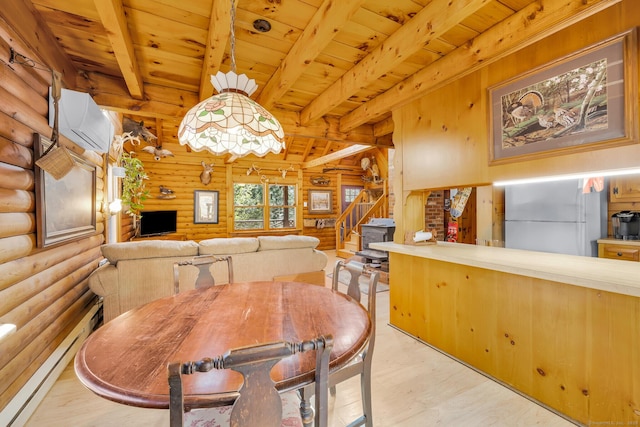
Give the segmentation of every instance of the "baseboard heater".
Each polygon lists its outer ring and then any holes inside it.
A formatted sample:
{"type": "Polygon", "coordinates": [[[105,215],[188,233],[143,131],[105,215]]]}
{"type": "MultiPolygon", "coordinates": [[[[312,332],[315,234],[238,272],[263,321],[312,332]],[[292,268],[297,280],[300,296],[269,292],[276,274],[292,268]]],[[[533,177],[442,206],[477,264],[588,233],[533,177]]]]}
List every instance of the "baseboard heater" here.
{"type": "Polygon", "coordinates": [[[84,341],[94,329],[100,320],[101,309],[102,305],[101,301],[97,301],[82,319],[22,388],[0,413],[0,425],[9,427],[14,426],[23,426],[33,413],[73,358],[84,341]]]}

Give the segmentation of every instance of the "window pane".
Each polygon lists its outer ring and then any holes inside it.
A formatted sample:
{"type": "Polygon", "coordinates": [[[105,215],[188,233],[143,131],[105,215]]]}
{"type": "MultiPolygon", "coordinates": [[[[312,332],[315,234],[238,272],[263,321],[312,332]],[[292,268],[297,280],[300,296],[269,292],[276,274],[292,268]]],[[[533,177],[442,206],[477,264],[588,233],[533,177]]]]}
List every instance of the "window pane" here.
{"type": "Polygon", "coordinates": [[[261,184],[234,184],[234,206],[260,206],[264,204],[263,185],[261,184]]]}
{"type": "Polygon", "coordinates": [[[346,189],[345,190],[345,200],[348,204],[349,203],[353,202],[358,195],[361,189],[357,188],[348,188],[346,189]]]}
{"type": "Polygon", "coordinates": [[[289,207],[278,207],[276,208],[270,208],[270,223],[269,227],[272,229],[287,228],[296,228],[296,209],[289,207]]]}
{"type": "Polygon", "coordinates": [[[291,206],[295,205],[296,185],[269,185],[269,204],[272,206],[291,206]]]}
{"type": "Polygon", "coordinates": [[[263,215],[264,209],[255,207],[246,208],[242,208],[236,207],[234,213],[234,230],[245,230],[262,229],[264,226],[263,215]]]}

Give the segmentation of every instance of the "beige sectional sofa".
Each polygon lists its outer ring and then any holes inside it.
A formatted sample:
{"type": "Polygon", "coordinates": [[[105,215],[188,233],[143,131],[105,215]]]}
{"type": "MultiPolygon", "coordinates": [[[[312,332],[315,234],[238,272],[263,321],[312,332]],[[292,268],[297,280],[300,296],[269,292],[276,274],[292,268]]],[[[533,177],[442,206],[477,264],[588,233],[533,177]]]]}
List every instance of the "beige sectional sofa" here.
{"type": "MultiPolygon", "coordinates": [[[[173,294],[173,264],[177,261],[187,260],[197,255],[232,255],[235,282],[266,280],[286,280],[301,281],[322,285],[325,279],[325,269],[328,259],[325,253],[316,249],[319,241],[316,237],[290,235],[286,236],[270,236],[209,239],[198,242],[192,241],[151,240],[106,244],[101,247],[102,253],[108,262],[96,269],[89,277],[89,288],[103,299],[104,323],[122,313],[158,298],[173,294]]],[[[180,290],[191,289],[197,273],[197,268],[190,266],[180,267],[180,290]]],[[[216,263],[212,269],[217,284],[228,283],[227,263],[216,263]]]]}

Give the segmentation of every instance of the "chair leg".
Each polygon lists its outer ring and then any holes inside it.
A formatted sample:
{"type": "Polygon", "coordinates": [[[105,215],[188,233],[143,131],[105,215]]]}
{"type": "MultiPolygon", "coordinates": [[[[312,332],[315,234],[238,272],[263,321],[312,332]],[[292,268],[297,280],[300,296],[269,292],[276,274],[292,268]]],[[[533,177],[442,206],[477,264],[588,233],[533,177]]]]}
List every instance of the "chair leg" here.
{"type": "Polygon", "coordinates": [[[365,420],[365,427],[373,427],[372,416],[371,389],[371,380],[370,382],[371,375],[366,373],[366,369],[361,375],[361,393],[363,409],[363,413],[365,420]]]}
{"type": "Polygon", "coordinates": [[[314,418],[315,414],[311,402],[310,398],[313,394],[313,387],[306,387],[298,390],[301,399],[300,406],[300,412],[303,424],[303,426],[308,427],[312,426],[314,422],[314,418]]]}

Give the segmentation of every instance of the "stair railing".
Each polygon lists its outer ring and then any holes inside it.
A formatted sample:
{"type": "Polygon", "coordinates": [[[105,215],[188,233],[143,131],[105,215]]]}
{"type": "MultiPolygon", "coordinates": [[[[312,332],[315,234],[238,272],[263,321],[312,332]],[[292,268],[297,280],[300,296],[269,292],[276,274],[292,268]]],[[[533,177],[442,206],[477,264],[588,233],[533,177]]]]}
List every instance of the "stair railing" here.
{"type": "MultiPolygon", "coordinates": [[[[361,225],[368,223],[371,218],[382,218],[388,216],[388,195],[385,188],[382,195],[374,203],[367,200],[369,194],[366,190],[362,190],[358,195],[338,218],[335,225],[336,229],[336,249],[340,250],[345,247],[345,242],[349,241],[353,233],[360,235],[361,225]]],[[[358,243],[358,250],[360,250],[360,243],[358,243]]]]}

